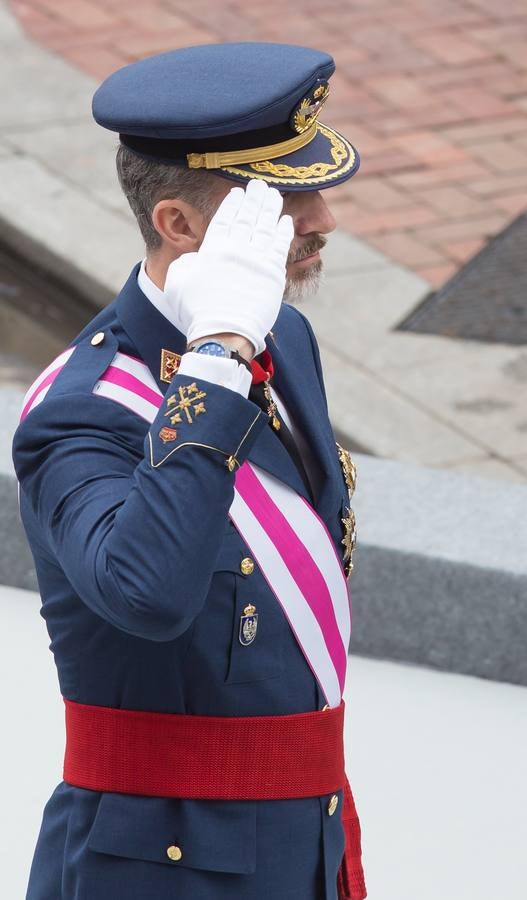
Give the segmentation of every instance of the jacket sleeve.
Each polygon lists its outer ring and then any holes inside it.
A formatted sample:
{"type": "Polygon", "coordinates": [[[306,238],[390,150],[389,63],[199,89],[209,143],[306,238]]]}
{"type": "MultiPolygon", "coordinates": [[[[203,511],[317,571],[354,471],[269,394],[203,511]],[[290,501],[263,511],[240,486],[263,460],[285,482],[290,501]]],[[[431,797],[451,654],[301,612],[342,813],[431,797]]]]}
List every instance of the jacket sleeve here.
{"type": "Polygon", "coordinates": [[[205,601],[228,522],[228,512],[233,498],[235,471],[244,461],[258,433],[266,424],[264,414],[250,401],[227,387],[176,375],[144,440],[144,454],[140,452],[145,422],[111,399],[88,394],[50,397],[27,416],[15,434],[13,449],[14,461],[21,488],[22,516],[27,503],[39,524],[40,532],[77,594],[96,613],[115,626],[134,635],[157,641],[173,640],[188,628],[205,601]]]}

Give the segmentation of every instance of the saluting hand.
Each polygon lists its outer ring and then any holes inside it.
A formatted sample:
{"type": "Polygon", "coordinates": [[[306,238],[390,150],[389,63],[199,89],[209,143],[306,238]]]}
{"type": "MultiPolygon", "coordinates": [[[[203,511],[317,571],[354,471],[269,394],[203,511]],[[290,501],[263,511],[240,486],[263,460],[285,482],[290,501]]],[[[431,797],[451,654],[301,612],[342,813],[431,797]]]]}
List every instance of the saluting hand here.
{"type": "Polygon", "coordinates": [[[234,187],[224,199],[210,222],[203,241],[197,252],[184,254],[169,265],[165,286],[166,300],[189,343],[208,336],[231,333],[247,338],[254,347],[255,355],[265,348],[265,337],[276,321],[284,292],[286,276],[286,262],[294,231],[291,215],[281,215],[283,202],[280,193],[263,181],[252,180],[245,189],[234,187]]]}

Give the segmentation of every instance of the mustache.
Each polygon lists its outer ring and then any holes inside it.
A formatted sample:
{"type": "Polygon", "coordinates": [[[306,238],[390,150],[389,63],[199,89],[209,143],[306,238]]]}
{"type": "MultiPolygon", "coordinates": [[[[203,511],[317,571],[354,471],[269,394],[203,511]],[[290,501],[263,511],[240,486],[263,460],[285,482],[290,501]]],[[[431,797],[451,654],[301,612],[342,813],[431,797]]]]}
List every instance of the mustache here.
{"type": "Polygon", "coordinates": [[[327,242],[327,238],[320,234],[316,234],[302,245],[303,246],[294,250],[290,250],[287,260],[287,265],[305,258],[323,249],[327,242]]]}

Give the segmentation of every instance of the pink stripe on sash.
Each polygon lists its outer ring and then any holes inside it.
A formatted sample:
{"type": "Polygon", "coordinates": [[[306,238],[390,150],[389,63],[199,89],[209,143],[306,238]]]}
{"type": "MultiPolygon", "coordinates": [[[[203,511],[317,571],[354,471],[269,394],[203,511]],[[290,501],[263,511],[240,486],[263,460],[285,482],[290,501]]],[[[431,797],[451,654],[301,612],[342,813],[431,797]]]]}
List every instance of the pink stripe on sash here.
{"type": "Polygon", "coordinates": [[[53,383],[64,367],[64,364],[53,371],[49,373],[32,393],[25,405],[20,416],[20,422],[24,419],[29,412],[37,396],[47,387],[53,383]]]}
{"type": "Polygon", "coordinates": [[[112,365],[111,364],[101,377],[100,381],[106,381],[124,388],[141,397],[148,402],[159,408],[163,401],[163,395],[152,390],[134,376],[112,365]]]}
{"type": "Polygon", "coordinates": [[[349,591],[348,580],[344,568],[342,560],[338,553],[328,528],[326,524],[314,508],[303,496],[299,495],[301,500],[302,500],[308,509],[310,514],[314,515],[327,535],[329,545],[333,551],[334,555],[342,576],[342,578],[346,586],[346,590],[348,597],[348,603],[350,614],[350,621],[351,619],[351,599],[349,591]]]}
{"type": "Polygon", "coordinates": [[[257,519],[280,554],[292,577],[308,603],[320,627],[329,653],[336,671],[341,691],[344,687],[347,662],[347,651],[344,647],[336,619],[332,602],[327,585],[319,569],[306,548],[298,538],[285,517],[263,486],[249,465],[244,465],[237,472],[235,485],[238,492],[257,519]]]}

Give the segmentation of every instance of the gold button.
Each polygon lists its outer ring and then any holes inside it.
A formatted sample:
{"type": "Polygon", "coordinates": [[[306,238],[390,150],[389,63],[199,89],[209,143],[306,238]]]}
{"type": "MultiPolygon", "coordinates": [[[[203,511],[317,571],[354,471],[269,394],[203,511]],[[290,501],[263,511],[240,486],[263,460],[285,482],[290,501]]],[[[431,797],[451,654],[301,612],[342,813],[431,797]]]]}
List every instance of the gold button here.
{"type": "Polygon", "coordinates": [[[173,861],[177,861],[181,860],[182,856],[182,852],[179,846],[172,845],[167,848],[167,856],[173,861]]]}
{"type": "Polygon", "coordinates": [[[337,795],[333,795],[330,799],[328,805],[328,812],[329,816],[332,816],[335,812],[337,808],[339,800],[339,799],[337,795]]]}
{"type": "Polygon", "coordinates": [[[91,339],[91,345],[93,346],[97,346],[103,343],[105,338],[105,336],[104,332],[97,332],[91,339]]]}
{"type": "Polygon", "coordinates": [[[243,575],[249,575],[253,573],[254,569],[254,561],[249,557],[247,557],[242,560],[240,564],[240,569],[243,575]]]}

